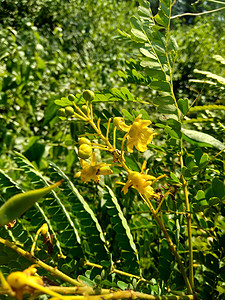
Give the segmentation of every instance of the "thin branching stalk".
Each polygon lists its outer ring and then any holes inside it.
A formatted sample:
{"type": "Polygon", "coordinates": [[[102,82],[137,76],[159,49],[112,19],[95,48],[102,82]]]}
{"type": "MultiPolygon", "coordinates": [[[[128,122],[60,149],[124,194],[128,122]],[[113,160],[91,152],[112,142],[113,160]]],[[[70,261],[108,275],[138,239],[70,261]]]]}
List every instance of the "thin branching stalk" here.
{"type": "Polygon", "coordinates": [[[154,218],[158,224],[166,239],[169,245],[171,250],[175,257],[178,263],[180,271],[183,277],[189,294],[193,294],[192,288],[189,280],[186,274],[186,272],[183,264],[174,244],[171,239],[168,233],[163,221],[156,213],[156,211],[153,206],[150,200],[142,195],[140,194],[145,203],[147,204],[151,211],[154,218]]]}
{"type": "Polygon", "coordinates": [[[20,255],[26,258],[32,262],[33,264],[37,264],[40,267],[46,270],[50,273],[63,280],[64,281],[69,283],[75,286],[82,286],[83,284],[73,279],[57,269],[50,266],[34,256],[32,256],[29,252],[24,250],[16,245],[17,244],[11,243],[11,242],[0,237],[0,243],[1,243],[10,248],[14,250],[20,255]]]}

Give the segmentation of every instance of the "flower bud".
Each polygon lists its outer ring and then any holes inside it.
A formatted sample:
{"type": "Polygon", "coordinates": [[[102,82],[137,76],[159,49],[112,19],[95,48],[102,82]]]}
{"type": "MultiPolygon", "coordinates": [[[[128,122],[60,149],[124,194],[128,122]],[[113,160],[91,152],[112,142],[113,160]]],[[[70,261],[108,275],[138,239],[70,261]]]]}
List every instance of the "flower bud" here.
{"type": "Polygon", "coordinates": [[[90,101],[94,100],[95,96],[94,92],[90,90],[85,90],[83,93],[83,97],[86,101],[90,102],[90,101]]]}
{"type": "Polygon", "coordinates": [[[81,144],[78,150],[78,156],[82,159],[86,159],[90,157],[92,153],[92,147],[90,145],[86,144],[81,144]]]}
{"type": "Polygon", "coordinates": [[[46,235],[48,232],[48,227],[47,223],[44,223],[41,228],[41,233],[42,235],[46,235]]]}
{"type": "Polygon", "coordinates": [[[74,115],[74,110],[72,106],[67,106],[65,109],[65,111],[66,115],[70,117],[70,116],[74,115]]]}
{"type": "Polygon", "coordinates": [[[78,142],[80,146],[81,145],[84,144],[91,145],[91,141],[88,139],[84,137],[81,137],[78,142]]]}
{"type": "Polygon", "coordinates": [[[88,110],[88,109],[86,105],[82,105],[81,109],[83,113],[87,114],[88,110]]]}
{"type": "Polygon", "coordinates": [[[71,101],[75,101],[76,99],[76,98],[73,94],[69,94],[68,99],[71,101]]]}
{"type": "Polygon", "coordinates": [[[66,117],[66,115],[65,108],[60,108],[58,111],[58,115],[62,117],[66,117]]]}

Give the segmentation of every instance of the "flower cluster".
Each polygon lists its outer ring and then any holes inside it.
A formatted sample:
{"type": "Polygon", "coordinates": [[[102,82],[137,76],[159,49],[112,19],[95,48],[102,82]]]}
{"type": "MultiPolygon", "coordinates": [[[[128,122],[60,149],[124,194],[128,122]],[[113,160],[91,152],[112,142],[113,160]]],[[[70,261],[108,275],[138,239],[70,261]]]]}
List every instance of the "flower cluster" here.
{"type": "MultiPolygon", "coordinates": [[[[149,199],[154,197],[155,198],[159,197],[154,191],[151,184],[157,180],[155,177],[143,172],[143,167],[141,173],[130,170],[125,161],[123,153],[123,147],[126,140],[127,151],[132,153],[134,146],[138,151],[142,152],[146,151],[149,143],[151,143],[155,134],[152,128],[149,127],[151,120],[142,120],[142,115],[140,114],[137,116],[131,125],[127,125],[122,117],[114,117],[113,122],[114,127],[113,134],[113,146],[109,140],[109,132],[111,119],[109,119],[105,137],[102,133],[99,119],[96,126],[93,120],[93,114],[92,105],[88,98],[91,94],[86,91],[83,95],[84,99],[86,99],[87,111],[87,116],[77,108],[78,113],[77,115],[81,114],[81,119],[89,122],[89,123],[96,132],[97,137],[104,141],[105,145],[95,143],[84,137],[80,138],[79,141],[78,155],[82,169],[74,175],[77,177],[81,177],[81,181],[85,183],[94,180],[95,182],[99,182],[99,175],[111,175],[113,172],[110,167],[112,165],[101,162],[97,163],[96,155],[93,151],[93,148],[110,151],[113,156],[113,162],[124,168],[128,173],[128,179],[122,190],[125,195],[130,187],[132,187],[136,189],[141,195],[149,199]],[[116,130],[120,129],[126,133],[123,138],[121,150],[116,149],[116,130]],[[85,160],[90,158],[90,162],[85,160]]],[[[144,167],[147,165],[144,162],[144,167]]]]}

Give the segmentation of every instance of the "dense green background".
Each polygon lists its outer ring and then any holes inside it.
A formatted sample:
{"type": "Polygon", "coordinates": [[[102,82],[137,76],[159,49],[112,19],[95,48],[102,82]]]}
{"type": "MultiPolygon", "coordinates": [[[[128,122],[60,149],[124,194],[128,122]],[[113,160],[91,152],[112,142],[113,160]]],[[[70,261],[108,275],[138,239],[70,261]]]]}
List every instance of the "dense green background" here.
{"type": "MultiPolygon", "coordinates": [[[[128,123],[142,108],[146,118],[150,117],[157,134],[155,143],[145,155],[152,175],[167,173],[168,181],[160,185],[161,189],[174,185],[177,190],[176,199],[171,196],[163,209],[172,211],[182,207],[183,196],[177,177],[169,177],[170,171],[179,176],[177,156],[178,145],[176,140],[159,126],[164,116],[155,106],[158,93],[149,89],[149,78],[140,64],[140,55],[132,43],[119,34],[117,30],[130,31],[129,17],[137,14],[137,1],[99,0],[86,1],[40,0],[36,1],[22,0],[2,0],[0,6],[0,158],[1,177],[0,201],[4,201],[15,193],[44,185],[46,179],[53,181],[68,176],[60,194],[60,203],[54,195],[41,204],[45,214],[37,207],[32,208],[12,230],[15,239],[29,248],[36,229],[43,223],[44,217],[52,217],[51,222],[59,242],[54,247],[53,263],[64,272],[74,277],[83,274],[97,285],[101,274],[101,284],[106,287],[137,288],[136,278],[109,275],[108,253],[103,247],[99,232],[95,232],[94,238],[98,240],[97,257],[92,247],[91,235],[96,228],[96,219],[86,210],[84,202],[75,200],[82,195],[97,217],[109,244],[109,250],[117,264],[117,268],[138,275],[137,261],[130,241],[122,230],[122,220],[118,218],[117,204],[108,190],[91,183],[85,185],[72,176],[80,168],[77,152],[78,135],[85,133],[83,123],[63,121],[58,117],[54,100],[70,94],[82,93],[85,89],[107,92],[113,88],[126,87],[140,102],[107,102],[95,104],[96,115],[106,121],[109,116],[122,115],[122,108],[133,114],[124,113],[128,123]],[[82,238],[82,246],[77,243],[60,204],[76,219],[80,221],[79,234],[82,238]],[[105,261],[105,275],[97,270],[82,266],[86,258],[97,263],[105,261]],[[62,249],[68,257],[64,260],[59,260],[56,255],[62,249]],[[70,186],[72,181],[76,188],[70,186]]],[[[193,217],[195,275],[197,290],[203,299],[224,299],[225,266],[224,261],[224,181],[225,175],[224,156],[214,157],[220,148],[208,148],[205,144],[188,141],[186,145],[185,162],[185,175],[189,182],[189,191],[196,213],[193,217]],[[197,204],[206,198],[209,202],[205,207],[197,204]]],[[[224,11],[198,17],[186,16],[172,20],[171,33],[177,40],[178,48],[174,73],[174,91],[177,98],[188,98],[190,105],[198,96],[197,105],[225,105],[223,85],[210,85],[189,81],[193,79],[204,79],[204,75],[196,73],[195,69],[211,72],[225,77],[224,65],[216,60],[213,55],[225,56],[224,39],[224,11]]],[[[139,254],[142,274],[151,284],[140,283],[137,290],[157,295],[167,293],[167,284],[172,289],[183,290],[183,280],[175,267],[175,260],[146,206],[138,199],[135,192],[131,191],[125,196],[121,194],[121,186],[115,185],[119,172],[125,182],[126,174],[115,168],[113,177],[105,179],[105,183],[114,191],[132,234],[139,254]]],[[[184,122],[187,128],[207,133],[224,143],[225,123],[225,110],[204,109],[190,111],[184,122]]],[[[164,215],[171,236],[179,245],[183,258],[187,258],[185,215],[164,215]]],[[[5,274],[11,271],[24,269],[29,263],[10,250],[0,246],[0,265],[5,274]]],[[[173,15],[219,8],[219,4],[208,2],[191,5],[192,1],[177,1],[173,8],[173,15]]],[[[128,160],[129,166],[138,171],[144,158],[136,151],[128,160]]],[[[50,261],[40,240],[39,258],[50,261]]],[[[12,239],[8,230],[1,228],[0,233],[2,237],[12,239]]],[[[153,13],[157,13],[158,1],[151,1],[153,13]]],[[[102,159],[108,160],[109,156],[102,154],[102,159]]]]}

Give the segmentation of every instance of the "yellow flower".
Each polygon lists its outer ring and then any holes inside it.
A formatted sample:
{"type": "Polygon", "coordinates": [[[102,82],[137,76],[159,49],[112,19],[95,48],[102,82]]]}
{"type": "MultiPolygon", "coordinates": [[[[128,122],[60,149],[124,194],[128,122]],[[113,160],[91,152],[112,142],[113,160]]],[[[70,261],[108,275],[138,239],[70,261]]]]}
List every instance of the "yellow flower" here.
{"type": "Polygon", "coordinates": [[[113,121],[114,126],[119,129],[124,131],[127,132],[127,151],[131,153],[133,152],[133,148],[135,145],[135,147],[138,151],[143,152],[147,150],[147,145],[152,142],[153,137],[155,134],[152,129],[147,127],[151,124],[151,121],[147,120],[141,120],[142,115],[140,114],[134,121],[132,125],[129,126],[125,124],[125,122],[123,118],[119,117],[115,117],[113,121]]]}
{"type": "Polygon", "coordinates": [[[82,181],[85,183],[89,181],[94,180],[95,182],[99,182],[99,175],[109,175],[113,173],[109,166],[111,165],[101,162],[102,163],[97,163],[97,161],[95,153],[93,152],[91,156],[91,160],[90,164],[82,159],[80,159],[81,167],[82,165],[82,170],[74,175],[74,177],[79,177],[80,175],[82,181]]]}
{"type": "Polygon", "coordinates": [[[151,121],[147,120],[141,120],[142,115],[140,114],[134,121],[129,130],[127,140],[127,151],[131,153],[133,152],[133,148],[135,145],[135,147],[138,151],[143,152],[147,150],[147,145],[152,142],[153,137],[155,134],[152,129],[148,128],[147,126],[151,124],[151,121]]]}
{"type": "Polygon", "coordinates": [[[128,132],[131,127],[131,126],[126,125],[124,119],[121,117],[115,117],[113,120],[113,125],[118,129],[122,130],[126,132],[128,132]]]}
{"type": "Polygon", "coordinates": [[[128,176],[128,179],[125,185],[122,190],[124,193],[125,194],[127,193],[129,188],[132,187],[136,189],[139,193],[148,198],[156,197],[160,197],[154,192],[154,190],[151,186],[153,182],[156,178],[153,176],[145,174],[140,173],[135,171],[131,171],[128,176]]]}

